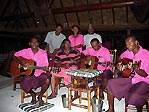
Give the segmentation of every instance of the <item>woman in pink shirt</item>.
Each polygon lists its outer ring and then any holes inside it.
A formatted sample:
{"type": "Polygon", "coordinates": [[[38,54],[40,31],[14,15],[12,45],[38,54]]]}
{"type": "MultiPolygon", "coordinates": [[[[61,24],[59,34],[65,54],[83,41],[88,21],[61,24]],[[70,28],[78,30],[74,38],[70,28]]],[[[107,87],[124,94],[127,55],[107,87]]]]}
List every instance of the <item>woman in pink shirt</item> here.
{"type": "MultiPolygon", "coordinates": [[[[130,78],[118,78],[109,80],[107,86],[108,94],[109,108],[107,112],[114,112],[114,97],[115,97],[120,100],[120,99],[125,98],[125,106],[132,105],[136,106],[137,110],[137,112],[142,112],[142,108],[144,104],[145,105],[147,101],[149,90],[149,51],[146,50],[141,47],[135,36],[131,35],[127,37],[125,41],[127,49],[128,48],[125,52],[121,54],[120,59],[123,60],[127,58],[133,60],[133,62],[140,61],[141,61],[141,63],[140,67],[136,66],[129,66],[129,68],[132,72],[130,74],[134,73],[132,74],[130,78]]],[[[122,65],[120,62],[118,65],[118,69],[121,70],[122,66],[122,65]]]]}
{"type": "Polygon", "coordinates": [[[83,35],[79,34],[79,29],[80,29],[78,25],[73,25],[71,31],[72,29],[73,35],[71,35],[67,38],[69,39],[71,43],[71,47],[78,49],[81,53],[82,52],[82,48],[84,45],[84,39],[83,35]]]}

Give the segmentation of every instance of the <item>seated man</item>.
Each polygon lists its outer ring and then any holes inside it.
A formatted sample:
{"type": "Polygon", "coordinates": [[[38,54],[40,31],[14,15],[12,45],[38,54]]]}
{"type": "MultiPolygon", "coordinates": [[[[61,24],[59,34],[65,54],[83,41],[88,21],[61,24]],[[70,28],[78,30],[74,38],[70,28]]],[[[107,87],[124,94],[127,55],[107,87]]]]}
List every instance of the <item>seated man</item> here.
{"type": "MultiPolygon", "coordinates": [[[[130,75],[130,78],[121,78],[111,79],[108,81],[107,88],[108,94],[109,108],[107,112],[114,112],[114,97],[118,98],[119,100],[123,98],[125,98],[125,106],[127,106],[130,104],[136,106],[137,110],[137,112],[142,112],[142,108],[144,104],[145,105],[147,101],[149,90],[149,51],[146,50],[141,47],[135,36],[131,35],[126,38],[125,43],[128,50],[122,53],[120,57],[122,63],[122,60],[127,58],[133,60],[133,62],[136,62],[141,61],[141,63],[140,67],[135,64],[131,66],[128,66],[131,72],[129,73],[134,75],[130,75]]],[[[120,71],[123,65],[120,62],[118,65],[118,68],[120,71]]],[[[126,70],[125,68],[124,70],[126,70]]]]}
{"type": "MultiPolygon", "coordinates": [[[[111,59],[109,50],[101,45],[101,44],[97,38],[95,38],[91,40],[91,46],[93,47],[90,47],[82,52],[84,55],[89,56],[96,56],[98,57],[98,61],[101,62],[112,62],[112,59],[111,59]]],[[[112,78],[113,78],[113,74],[112,69],[111,67],[103,64],[98,64],[97,69],[99,70],[103,70],[103,73],[99,76],[103,79],[102,80],[101,88],[99,96],[100,98],[104,98],[103,92],[107,84],[107,81],[112,78]]]]}
{"type": "Polygon", "coordinates": [[[80,52],[78,50],[71,48],[70,44],[70,40],[66,39],[64,39],[62,43],[61,47],[57,52],[55,56],[55,66],[61,67],[61,71],[58,73],[52,73],[51,84],[51,88],[52,92],[50,96],[47,98],[51,99],[57,96],[57,92],[58,92],[56,88],[55,87],[55,76],[58,77],[62,77],[64,78],[64,82],[66,86],[67,85],[70,84],[71,80],[71,77],[65,73],[70,70],[74,70],[77,69],[77,65],[79,64],[80,60],[79,61],[80,57],[80,52]]]}
{"type": "MultiPolygon", "coordinates": [[[[24,76],[20,84],[21,88],[27,93],[30,93],[32,97],[31,103],[35,104],[37,102],[36,97],[36,93],[31,89],[37,89],[35,88],[41,87],[41,89],[40,93],[38,97],[39,105],[43,105],[44,101],[43,103],[42,97],[44,93],[45,93],[49,86],[50,82],[50,76],[46,74],[47,73],[43,70],[35,70],[34,75],[32,76],[24,76]]],[[[24,67],[27,67],[28,65],[28,63],[22,62],[24,61],[17,59],[19,58],[16,58],[20,56],[25,58],[27,59],[31,59],[35,61],[37,66],[48,66],[48,62],[47,53],[43,50],[38,47],[39,45],[39,40],[35,37],[34,37],[30,39],[29,46],[32,48],[27,48],[14,53],[14,60],[24,67]]],[[[21,74],[24,75],[26,74],[21,74]]],[[[46,67],[45,68],[46,70],[46,67]]]]}

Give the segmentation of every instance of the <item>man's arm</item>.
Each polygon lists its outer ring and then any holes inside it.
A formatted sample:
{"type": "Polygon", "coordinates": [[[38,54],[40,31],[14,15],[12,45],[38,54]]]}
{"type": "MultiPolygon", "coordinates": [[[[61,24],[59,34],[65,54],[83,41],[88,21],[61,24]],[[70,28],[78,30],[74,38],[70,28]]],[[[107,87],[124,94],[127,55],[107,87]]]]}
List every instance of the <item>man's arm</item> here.
{"type": "Polygon", "coordinates": [[[47,42],[46,49],[48,55],[50,52],[50,48],[48,43],[47,42]]]}
{"type": "Polygon", "coordinates": [[[83,46],[84,45],[80,44],[73,47],[74,48],[82,48],[83,46]]]}
{"type": "Polygon", "coordinates": [[[13,56],[13,60],[15,61],[24,67],[27,67],[27,63],[24,62],[20,60],[14,55],[13,56]]]}

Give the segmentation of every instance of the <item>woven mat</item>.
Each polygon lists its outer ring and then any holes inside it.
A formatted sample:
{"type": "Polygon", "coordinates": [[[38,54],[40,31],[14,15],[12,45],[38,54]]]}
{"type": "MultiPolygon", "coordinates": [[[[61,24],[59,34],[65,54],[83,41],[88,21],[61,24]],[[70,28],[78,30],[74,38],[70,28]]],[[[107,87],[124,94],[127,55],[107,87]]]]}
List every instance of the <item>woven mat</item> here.
{"type": "Polygon", "coordinates": [[[33,105],[34,104],[28,103],[22,103],[24,104],[20,104],[19,107],[20,109],[26,112],[42,112],[54,106],[55,105],[50,103],[46,103],[42,106],[38,106],[40,105],[38,103],[33,105]]]}

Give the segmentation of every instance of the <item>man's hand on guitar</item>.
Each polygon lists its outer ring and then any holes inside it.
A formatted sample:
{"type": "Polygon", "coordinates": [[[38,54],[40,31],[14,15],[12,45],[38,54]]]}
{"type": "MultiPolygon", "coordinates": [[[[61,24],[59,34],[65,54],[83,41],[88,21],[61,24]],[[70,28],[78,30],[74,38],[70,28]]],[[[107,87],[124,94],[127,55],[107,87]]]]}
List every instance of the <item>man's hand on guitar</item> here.
{"type": "Polygon", "coordinates": [[[110,66],[110,62],[103,62],[102,65],[103,66],[105,67],[110,66]]]}
{"type": "Polygon", "coordinates": [[[45,66],[44,65],[43,70],[48,71],[49,71],[49,67],[47,66],[45,66]]]}
{"type": "Polygon", "coordinates": [[[22,62],[20,63],[22,67],[27,68],[28,68],[28,63],[22,62]]]}
{"type": "Polygon", "coordinates": [[[121,71],[122,71],[122,62],[118,62],[117,67],[118,70],[121,71]]]}

